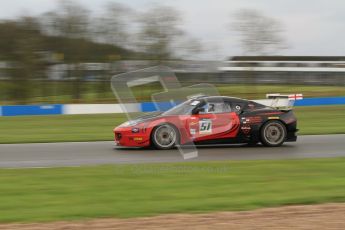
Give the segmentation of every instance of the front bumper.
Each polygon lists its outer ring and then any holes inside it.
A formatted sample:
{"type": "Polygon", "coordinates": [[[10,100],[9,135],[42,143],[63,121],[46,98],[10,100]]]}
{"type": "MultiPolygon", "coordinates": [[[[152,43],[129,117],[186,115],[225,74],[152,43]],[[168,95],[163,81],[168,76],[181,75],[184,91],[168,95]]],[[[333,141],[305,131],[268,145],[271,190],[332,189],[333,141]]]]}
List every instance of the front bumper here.
{"type": "Polygon", "coordinates": [[[144,133],[142,129],[139,129],[139,132],[133,132],[133,127],[118,127],[113,130],[114,134],[114,138],[115,144],[116,146],[135,147],[145,147],[150,145],[150,135],[146,133],[144,133]]]}

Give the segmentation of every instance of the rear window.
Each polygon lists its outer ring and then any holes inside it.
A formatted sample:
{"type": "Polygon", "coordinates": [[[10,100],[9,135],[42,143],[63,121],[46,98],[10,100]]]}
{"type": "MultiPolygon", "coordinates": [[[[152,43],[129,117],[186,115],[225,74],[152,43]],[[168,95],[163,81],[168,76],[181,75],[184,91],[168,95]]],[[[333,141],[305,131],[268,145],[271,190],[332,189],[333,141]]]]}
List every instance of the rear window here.
{"type": "Polygon", "coordinates": [[[249,110],[260,109],[267,107],[266,106],[252,101],[251,101],[249,101],[247,105],[247,108],[245,109],[249,110]]]}

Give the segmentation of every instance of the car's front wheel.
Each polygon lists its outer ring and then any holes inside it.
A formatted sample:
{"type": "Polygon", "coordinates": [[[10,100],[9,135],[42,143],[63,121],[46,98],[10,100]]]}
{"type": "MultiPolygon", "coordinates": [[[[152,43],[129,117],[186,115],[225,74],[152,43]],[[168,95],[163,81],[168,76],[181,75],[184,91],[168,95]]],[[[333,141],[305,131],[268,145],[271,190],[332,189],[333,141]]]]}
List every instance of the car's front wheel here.
{"type": "Polygon", "coordinates": [[[273,147],[281,146],[284,142],[286,138],[287,134],[286,128],[284,124],[280,121],[274,120],[275,121],[270,121],[264,124],[262,128],[261,129],[261,143],[266,146],[273,147]]]}
{"type": "Polygon", "coordinates": [[[153,131],[151,138],[153,145],[158,149],[170,149],[174,148],[177,143],[178,143],[179,137],[177,129],[173,126],[169,124],[164,124],[157,126],[153,131]]]}

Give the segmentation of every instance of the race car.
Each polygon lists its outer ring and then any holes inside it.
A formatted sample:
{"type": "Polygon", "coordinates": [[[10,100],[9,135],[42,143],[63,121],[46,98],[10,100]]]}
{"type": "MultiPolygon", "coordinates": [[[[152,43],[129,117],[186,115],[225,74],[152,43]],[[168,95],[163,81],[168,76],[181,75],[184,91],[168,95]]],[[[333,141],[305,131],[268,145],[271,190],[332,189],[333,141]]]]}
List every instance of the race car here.
{"type": "Polygon", "coordinates": [[[219,96],[201,96],[193,97],[164,112],[159,112],[134,119],[126,122],[117,127],[113,130],[115,135],[115,143],[117,146],[136,147],[147,147],[151,146],[160,149],[170,149],[180,145],[187,145],[192,143],[198,145],[245,143],[255,145],[260,142],[265,146],[275,147],[280,146],[285,142],[293,142],[297,140],[297,121],[292,109],[293,102],[298,99],[301,99],[301,95],[291,95],[269,94],[267,99],[254,101],[231,97],[219,96]]]}

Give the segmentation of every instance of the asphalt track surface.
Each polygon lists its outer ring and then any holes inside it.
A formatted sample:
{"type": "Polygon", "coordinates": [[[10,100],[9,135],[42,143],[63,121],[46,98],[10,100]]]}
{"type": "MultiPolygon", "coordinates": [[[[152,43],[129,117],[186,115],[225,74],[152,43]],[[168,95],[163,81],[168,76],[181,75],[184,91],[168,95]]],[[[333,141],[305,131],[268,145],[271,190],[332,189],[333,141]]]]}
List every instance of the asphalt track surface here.
{"type": "Polygon", "coordinates": [[[236,160],[284,159],[317,158],[340,157],[345,157],[345,134],[339,135],[322,135],[300,136],[297,142],[287,143],[280,147],[271,148],[260,146],[253,147],[236,145],[228,146],[211,146],[198,148],[198,157],[189,160],[185,160],[177,149],[164,151],[160,150],[144,149],[135,149],[115,148],[113,142],[85,142],[51,143],[19,144],[0,144],[0,168],[24,168],[47,167],[74,166],[89,165],[112,164],[150,163],[163,162],[209,161],[236,160]]]}

